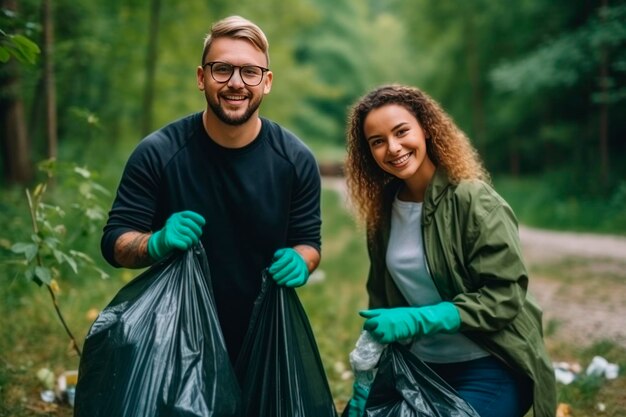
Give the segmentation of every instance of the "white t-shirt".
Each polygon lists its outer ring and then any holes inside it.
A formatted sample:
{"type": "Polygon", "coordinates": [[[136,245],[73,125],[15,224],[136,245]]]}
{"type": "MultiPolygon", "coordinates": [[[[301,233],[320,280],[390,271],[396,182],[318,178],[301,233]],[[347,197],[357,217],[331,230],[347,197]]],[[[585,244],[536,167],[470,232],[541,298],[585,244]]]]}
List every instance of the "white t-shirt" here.
{"type": "MultiPolygon", "coordinates": [[[[396,197],[393,203],[392,210],[390,237],[386,255],[386,265],[393,279],[400,291],[411,306],[423,306],[435,304],[442,301],[433,281],[427,266],[421,230],[421,221],[422,203],[401,201],[396,197]]],[[[440,333],[418,339],[413,342],[411,349],[422,361],[437,363],[449,363],[466,361],[488,356],[487,352],[461,333],[447,334],[440,333]]]]}

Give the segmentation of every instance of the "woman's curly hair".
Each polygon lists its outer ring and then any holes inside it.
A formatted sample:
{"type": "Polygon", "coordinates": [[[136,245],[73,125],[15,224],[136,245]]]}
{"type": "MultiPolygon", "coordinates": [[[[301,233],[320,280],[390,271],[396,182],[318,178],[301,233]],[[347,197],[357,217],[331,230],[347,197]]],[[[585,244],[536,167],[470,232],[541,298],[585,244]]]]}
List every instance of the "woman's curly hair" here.
{"type": "Polygon", "coordinates": [[[364,121],[369,112],[377,108],[391,104],[401,105],[414,115],[424,131],[427,145],[427,154],[435,165],[443,167],[454,184],[465,179],[479,179],[489,182],[489,175],[485,169],[476,150],[467,137],[455,124],[451,118],[435,100],[417,88],[399,85],[388,85],[376,88],[357,101],[352,108],[349,115],[347,138],[347,156],[345,164],[349,194],[360,218],[365,220],[368,230],[376,230],[380,222],[383,194],[385,187],[396,178],[381,169],[374,160],[364,133],[364,121]]]}

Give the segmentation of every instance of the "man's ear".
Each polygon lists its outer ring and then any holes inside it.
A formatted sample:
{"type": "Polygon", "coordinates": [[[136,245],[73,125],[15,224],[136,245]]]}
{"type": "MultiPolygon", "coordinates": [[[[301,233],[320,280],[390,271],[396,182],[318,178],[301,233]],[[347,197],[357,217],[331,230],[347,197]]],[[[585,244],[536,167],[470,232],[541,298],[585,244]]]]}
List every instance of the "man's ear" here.
{"type": "Polygon", "coordinates": [[[268,94],[271,90],[272,83],[273,79],[273,73],[270,71],[269,71],[265,74],[264,81],[264,94],[268,94]]]}
{"type": "Polygon", "coordinates": [[[204,80],[205,74],[204,69],[202,66],[198,66],[196,72],[197,82],[197,86],[200,91],[204,91],[205,88],[204,84],[204,80]]]}

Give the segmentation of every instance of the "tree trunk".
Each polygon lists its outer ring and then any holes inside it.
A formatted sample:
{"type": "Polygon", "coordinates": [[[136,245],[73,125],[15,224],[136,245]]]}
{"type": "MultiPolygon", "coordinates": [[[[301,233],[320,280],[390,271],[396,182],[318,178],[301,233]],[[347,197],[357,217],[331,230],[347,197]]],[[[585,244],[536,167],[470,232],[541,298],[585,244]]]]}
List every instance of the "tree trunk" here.
{"type": "Polygon", "coordinates": [[[53,51],[54,41],[53,14],[51,0],[44,0],[42,4],[43,36],[44,85],[45,99],[46,131],[47,158],[56,158],[58,151],[57,120],[56,95],[56,90],[54,68],[54,55],[53,51]]]}
{"type": "Polygon", "coordinates": [[[471,90],[472,103],[471,104],[472,112],[473,140],[479,142],[484,140],[486,133],[486,127],[484,109],[484,94],[480,64],[480,52],[477,43],[477,37],[475,21],[475,11],[473,7],[468,4],[463,18],[465,30],[465,46],[467,67],[471,90]]]}
{"type": "MultiPolygon", "coordinates": [[[[609,60],[608,48],[605,44],[600,47],[601,60],[600,65],[600,80],[601,98],[599,114],[599,149],[600,171],[600,179],[601,183],[605,188],[608,184],[609,174],[609,160],[608,145],[609,123],[609,60]]],[[[602,9],[608,7],[608,0],[602,0],[602,9]]],[[[601,9],[600,16],[601,20],[605,20],[604,14],[601,9]]]]}
{"type": "MultiPolygon", "coordinates": [[[[26,183],[32,178],[33,172],[32,165],[29,159],[30,151],[30,146],[25,118],[24,104],[21,98],[21,86],[19,72],[19,64],[13,59],[0,67],[0,141],[2,157],[3,176],[7,183],[26,183]]],[[[5,10],[16,11],[16,0],[1,0],[0,3],[5,10]]]]}
{"type": "Polygon", "coordinates": [[[161,0],[151,0],[150,7],[150,20],[148,38],[148,46],[146,55],[145,68],[146,79],[142,107],[142,118],[141,129],[142,136],[145,136],[152,131],[152,117],[154,101],[155,82],[156,70],[158,54],[157,50],[158,46],[159,26],[161,4],[161,0]]]}
{"type": "Polygon", "coordinates": [[[520,156],[519,148],[517,145],[517,139],[512,140],[512,146],[509,147],[509,170],[510,174],[514,177],[519,177],[521,169],[520,156]]]}
{"type": "MultiPolygon", "coordinates": [[[[29,181],[32,177],[33,173],[32,166],[29,159],[30,147],[25,120],[23,102],[17,93],[20,89],[20,83],[18,75],[7,77],[4,73],[0,78],[0,89],[4,92],[3,97],[0,101],[0,124],[2,127],[2,153],[3,175],[7,183],[16,183],[23,184],[29,181]]],[[[7,66],[16,67],[15,62],[11,62],[4,65],[7,66]]]]}

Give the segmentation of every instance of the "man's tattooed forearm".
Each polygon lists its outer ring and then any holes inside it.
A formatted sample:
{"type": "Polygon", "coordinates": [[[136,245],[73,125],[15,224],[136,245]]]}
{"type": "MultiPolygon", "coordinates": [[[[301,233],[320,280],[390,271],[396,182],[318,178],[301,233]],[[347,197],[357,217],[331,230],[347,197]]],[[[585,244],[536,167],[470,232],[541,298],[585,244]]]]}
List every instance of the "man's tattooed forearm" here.
{"type": "Polygon", "coordinates": [[[149,256],[147,248],[147,244],[150,234],[148,233],[132,232],[128,232],[119,237],[115,245],[115,260],[121,265],[128,268],[140,268],[148,266],[154,262],[149,256]]]}

